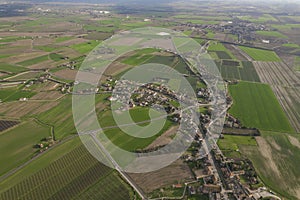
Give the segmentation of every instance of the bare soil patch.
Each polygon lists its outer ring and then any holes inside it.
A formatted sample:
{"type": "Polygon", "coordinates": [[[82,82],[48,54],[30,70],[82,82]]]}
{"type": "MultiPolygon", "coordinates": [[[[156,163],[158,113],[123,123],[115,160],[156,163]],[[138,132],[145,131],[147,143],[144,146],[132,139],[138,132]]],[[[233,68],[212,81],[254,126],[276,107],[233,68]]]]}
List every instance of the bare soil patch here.
{"type": "Polygon", "coordinates": [[[137,43],[142,40],[141,38],[131,37],[132,38],[128,38],[122,39],[124,38],[115,41],[110,44],[113,45],[120,46],[125,45],[123,46],[130,45],[135,45],[133,44],[137,43]]]}
{"type": "Polygon", "coordinates": [[[26,68],[33,69],[50,69],[56,67],[57,64],[53,61],[51,60],[46,60],[48,61],[44,61],[33,65],[31,65],[26,68]]]}
{"type": "Polygon", "coordinates": [[[87,42],[90,41],[83,38],[76,38],[74,39],[69,40],[62,42],[58,43],[58,45],[63,46],[68,46],[76,44],[85,43],[83,42],[87,42]]]}
{"type": "Polygon", "coordinates": [[[257,145],[258,143],[258,148],[261,154],[265,159],[268,164],[269,168],[269,170],[273,171],[274,175],[278,177],[281,177],[281,174],[279,169],[277,165],[275,160],[273,158],[273,154],[272,149],[266,140],[262,137],[256,137],[257,145]]]}
{"type": "Polygon", "coordinates": [[[38,57],[45,55],[47,55],[47,53],[45,52],[31,52],[27,53],[23,53],[19,55],[15,56],[12,56],[2,60],[4,60],[4,62],[7,62],[13,64],[18,63],[23,61],[32,59],[38,57]]]}
{"type": "Polygon", "coordinates": [[[72,58],[76,58],[81,56],[81,54],[74,50],[70,48],[66,47],[61,49],[60,49],[56,52],[59,54],[63,55],[72,59],[72,58]]]}
{"type": "Polygon", "coordinates": [[[145,150],[152,149],[169,144],[172,140],[172,135],[173,137],[176,133],[179,127],[180,126],[174,126],[172,127],[165,132],[165,133],[160,136],[152,143],[147,147],[146,146],[145,150]]]}
{"type": "Polygon", "coordinates": [[[61,78],[67,80],[75,80],[76,76],[78,71],[76,70],[67,69],[63,69],[61,70],[56,72],[53,74],[59,78],[61,78]]]}
{"type": "Polygon", "coordinates": [[[238,60],[242,60],[246,61],[249,59],[244,55],[243,55],[239,49],[239,48],[229,44],[224,44],[225,47],[231,52],[232,52],[232,53],[238,60]]]}
{"type": "Polygon", "coordinates": [[[167,186],[178,183],[182,183],[182,182],[194,180],[193,174],[191,172],[187,164],[185,163],[181,160],[177,160],[172,164],[171,165],[160,170],[148,173],[140,174],[129,174],[130,176],[135,182],[145,193],[149,193],[153,191],[162,187],[167,186]]]}
{"type": "Polygon", "coordinates": [[[50,45],[54,43],[54,39],[52,38],[45,37],[41,38],[38,38],[34,39],[33,44],[35,46],[45,46],[50,45]]]}
{"type": "Polygon", "coordinates": [[[300,141],[295,137],[289,135],[288,138],[291,144],[294,145],[294,146],[299,148],[300,150],[300,141]]]}
{"type": "Polygon", "coordinates": [[[59,101],[56,101],[52,102],[46,102],[48,103],[42,102],[11,102],[3,104],[2,105],[0,108],[0,113],[3,114],[8,117],[19,118],[24,117],[22,116],[28,115],[39,114],[48,110],[54,107],[59,104],[59,101]]]}
{"type": "Polygon", "coordinates": [[[127,65],[120,62],[115,62],[113,63],[106,69],[105,74],[108,75],[114,76],[122,72],[123,71],[125,71],[127,69],[132,68],[132,66],[127,65]]]}
{"type": "Polygon", "coordinates": [[[31,100],[57,100],[57,99],[62,97],[63,96],[65,95],[58,91],[49,91],[47,92],[40,92],[31,98],[31,100]]]}

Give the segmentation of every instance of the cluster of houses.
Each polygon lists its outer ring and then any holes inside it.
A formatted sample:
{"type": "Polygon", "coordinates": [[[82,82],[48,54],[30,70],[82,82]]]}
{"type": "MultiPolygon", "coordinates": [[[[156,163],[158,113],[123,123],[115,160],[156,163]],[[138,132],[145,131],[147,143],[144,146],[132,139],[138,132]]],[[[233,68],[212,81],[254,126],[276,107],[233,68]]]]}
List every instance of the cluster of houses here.
{"type": "Polygon", "coordinates": [[[214,150],[213,152],[214,158],[216,161],[216,165],[218,169],[220,177],[221,177],[222,183],[225,188],[227,193],[234,197],[235,199],[256,200],[260,199],[263,197],[273,197],[270,199],[281,199],[274,194],[268,191],[261,185],[263,185],[260,181],[254,167],[252,163],[249,159],[240,158],[232,159],[227,158],[221,153],[214,150]]]}
{"type": "Polygon", "coordinates": [[[48,138],[43,138],[40,143],[39,143],[35,145],[34,144],[34,148],[38,149],[38,150],[40,153],[47,150],[49,148],[53,146],[54,144],[55,146],[56,141],[51,137],[46,137],[48,138]]]}
{"type": "MultiPolygon", "coordinates": [[[[256,41],[258,37],[262,37],[258,35],[257,36],[256,31],[270,31],[270,29],[264,25],[262,24],[255,23],[237,18],[234,18],[233,21],[227,21],[221,22],[217,24],[197,24],[188,22],[184,23],[182,23],[174,29],[182,31],[187,30],[192,30],[196,35],[200,35],[204,36],[208,33],[207,29],[220,33],[231,34],[237,36],[237,41],[235,42],[244,43],[248,43],[254,41],[256,41]]],[[[263,37],[261,39],[262,43],[268,44],[273,40],[278,40],[278,38],[269,38],[267,39],[263,37]]]]}
{"type": "Polygon", "coordinates": [[[241,124],[240,120],[227,113],[226,120],[224,126],[224,127],[231,128],[242,128],[242,124],[241,124]]]}
{"type": "Polygon", "coordinates": [[[211,94],[210,90],[207,88],[200,88],[197,92],[197,97],[201,99],[199,103],[209,103],[209,101],[211,94]]]}
{"type": "Polygon", "coordinates": [[[239,42],[248,41],[255,41],[256,39],[255,31],[263,31],[267,30],[266,26],[265,25],[253,23],[245,20],[241,20],[237,18],[231,23],[224,23],[213,27],[213,30],[220,32],[232,34],[238,36],[238,40],[239,42]]]}
{"type": "Polygon", "coordinates": [[[136,106],[141,106],[141,107],[154,105],[156,104],[160,105],[164,105],[165,109],[168,114],[173,113],[178,109],[177,107],[171,104],[171,101],[176,101],[176,96],[173,92],[162,85],[158,85],[151,83],[150,83],[141,87],[136,91],[136,95],[133,99],[133,100],[132,104],[136,106]]]}
{"type": "MultiPolygon", "coordinates": [[[[63,64],[58,67],[63,67],[68,68],[72,70],[76,69],[75,68],[75,65],[78,63],[75,61],[71,61],[67,63],[65,63],[63,64]]],[[[65,57],[65,60],[70,59],[67,57],[65,57]]]]}

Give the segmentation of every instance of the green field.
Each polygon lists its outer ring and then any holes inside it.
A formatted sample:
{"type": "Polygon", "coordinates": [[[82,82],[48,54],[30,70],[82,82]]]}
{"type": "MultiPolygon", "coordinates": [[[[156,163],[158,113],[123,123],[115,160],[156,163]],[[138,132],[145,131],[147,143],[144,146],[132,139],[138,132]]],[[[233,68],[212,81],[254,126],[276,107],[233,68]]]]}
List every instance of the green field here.
{"type": "Polygon", "coordinates": [[[273,132],[262,132],[262,137],[266,144],[260,148],[252,146],[242,146],[241,149],[242,154],[248,157],[252,161],[254,166],[263,182],[274,191],[279,194],[283,196],[287,199],[298,199],[296,191],[299,190],[300,185],[299,181],[300,175],[299,167],[300,159],[300,148],[292,144],[289,139],[291,136],[300,142],[300,138],[298,135],[273,132]]]}
{"type": "Polygon", "coordinates": [[[209,52],[215,52],[217,55],[219,59],[235,59],[235,56],[221,43],[213,42],[213,43],[211,42],[208,49],[209,52]]]}
{"type": "Polygon", "coordinates": [[[93,50],[99,43],[98,41],[92,40],[91,41],[84,43],[76,44],[69,46],[73,49],[79,52],[79,53],[86,54],[93,50]]]}
{"type": "MultiPolygon", "coordinates": [[[[172,126],[174,125],[170,120],[166,120],[166,122],[164,126],[160,132],[153,136],[148,138],[143,138],[133,137],[125,133],[119,128],[114,128],[108,129],[104,131],[105,134],[110,140],[112,142],[119,147],[124,149],[128,151],[133,151],[144,148],[151,144],[155,139],[166,131],[172,126]]],[[[98,118],[101,127],[109,127],[116,126],[116,123],[113,118],[111,111],[107,111],[102,113],[101,113],[98,118]]],[[[137,109],[130,112],[131,118],[132,116],[133,121],[138,122],[142,122],[149,119],[148,110],[150,109],[146,108],[142,108],[140,113],[137,109]]],[[[149,124],[149,122],[144,123],[138,125],[142,127],[149,124]]],[[[156,124],[157,121],[152,122],[156,124]]],[[[126,127],[130,129],[130,126],[126,127]]]]}
{"type": "Polygon", "coordinates": [[[46,199],[50,198],[57,199],[80,199],[93,195],[97,195],[99,199],[115,198],[120,199],[131,199],[133,194],[130,187],[127,186],[125,182],[120,179],[114,170],[104,165],[94,158],[79,141],[79,139],[74,140],[74,139],[49,152],[29,165],[35,164],[35,169],[28,169],[29,166],[27,166],[15,175],[4,182],[4,188],[0,196],[1,199],[15,199],[21,196],[26,199],[46,199]],[[46,161],[47,165],[42,167],[37,166],[38,163],[47,158],[48,156],[52,161],[46,161]],[[14,179],[20,180],[8,186],[8,182],[10,182],[14,179]],[[101,190],[97,187],[105,185],[101,190]],[[20,174],[24,174],[27,176],[20,177],[20,174]],[[69,148],[64,148],[66,144],[69,148]],[[68,151],[63,152],[63,148],[68,151]],[[99,196],[99,191],[103,196],[99,196]],[[70,146],[71,142],[74,146],[70,146]]]}
{"type": "Polygon", "coordinates": [[[29,98],[35,95],[36,93],[31,91],[23,90],[22,90],[19,88],[13,87],[15,88],[1,89],[0,92],[0,98],[2,102],[17,101],[21,98],[29,98]]]}
{"type": "Polygon", "coordinates": [[[226,135],[225,134],[224,139],[219,139],[217,143],[220,149],[226,157],[231,158],[240,158],[241,156],[239,150],[241,146],[257,146],[256,139],[250,136],[236,136],[226,135]]]}
{"type": "MultiPolygon", "coordinates": [[[[131,117],[134,122],[138,122],[150,120],[149,111],[150,109],[147,107],[136,107],[132,109],[131,108],[129,112],[131,117]]],[[[147,122],[146,124],[148,124],[147,122]]]]}
{"type": "Polygon", "coordinates": [[[37,150],[32,147],[39,142],[43,138],[50,136],[50,128],[42,126],[34,121],[28,121],[21,124],[7,131],[0,134],[0,151],[3,152],[0,158],[1,166],[0,171],[0,175],[16,167],[33,156],[33,155],[37,150]]]}
{"type": "Polygon", "coordinates": [[[207,32],[206,37],[210,39],[213,39],[215,37],[215,33],[211,30],[210,29],[206,29],[207,32]]]}
{"type": "Polygon", "coordinates": [[[259,35],[270,37],[284,38],[288,38],[288,37],[277,31],[257,31],[256,33],[259,35]]]}
{"type": "Polygon", "coordinates": [[[28,66],[43,62],[43,61],[47,61],[48,59],[48,55],[43,55],[45,56],[41,56],[31,59],[27,60],[17,63],[18,64],[24,66],[28,66]]]}
{"type": "Polygon", "coordinates": [[[239,19],[245,20],[256,23],[263,23],[270,22],[274,22],[279,21],[271,15],[269,14],[264,14],[260,16],[252,16],[248,15],[244,16],[238,16],[239,19]]]}
{"type": "Polygon", "coordinates": [[[135,55],[134,55],[130,57],[129,57],[122,61],[122,63],[129,65],[136,66],[143,64],[144,62],[153,57],[153,55],[141,55],[137,54],[135,55]]]}
{"type": "Polygon", "coordinates": [[[231,18],[227,16],[223,15],[210,16],[204,15],[200,16],[202,15],[195,15],[182,14],[178,15],[172,16],[177,19],[198,19],[210,21],[219,21],[230,20],[231,18]]]}
{"type": "Polygon", "coordinates": [[[34,46],[35,49],[37,49],[47,52],[51,52],[57,49],[56,47],[46,46],[34,46]]]}
{"type": "Polygon", "coordinates": [[[258,128],[262,130],[267,130],[287,132],[292,132],[294,131],[289,122],[283,110],[271,89],[268,85],[257,83],[241,82],[236,85],[230,85],[229,88],[230,93],[233,98],[234,102],[233,106],[229,111],[232,115],[240,119],[243,125],[250,128],[258,128]]]}
{"type": "Polygon", "coordinates": [[[278,29],[278,30],[286,32],[287,31],[291,31],[289,30],[300,28],[300,24],[272,24],[272,26],[271,24],[272,28],[278,29]]]}
{"type": "Polygon", "coordinates": [[[137,66],[142,64],[146,62],[153,57],[152,53],[157,52],[159,51],[156,49],[151,48],[147,48],[145,49],[138,50],[134,52],[134,55],[127,57],[121,61],[123,63],[128,65],[137,66]]]}
{"type": "Polygon", "coordinates": [[[66,98],[62,99],[60,103],[58,105],[51,109],[46,112],[40,114],[36,116],[36,117],[44,123],[54,126],[55,138],[56,139],[61,139],[69,135],[74,134],[76,133],[74,124],[72,116],[72,103],[71,96],[67,96],[66,98]]]}
{"type": "Polygon", "coordinates": [[[300,71],[300,56],[296,56],[295,59],[294,63],[294,67],[296,71],[300,71]]]}
{"type": "Polygon", "coordinates": [[[73,37],[69,36],[65,36],[61,37],[56,38],[55,42],[56,41],[58,43],[66,41],[73,39],[73,37]]]}
{"type": "Polygon", "coordinates": [[[300,48],[300,46],[298,44],[292,43],[285,43],[287,44],[283,44],[282,46],[287,47],[296,48],[300,48]]]}
{"type": "Polygon", "coordinates": [[[29,70],[23,67],[13,65],[6,63],[0,63],[0,71],[13,73],[17,73],[25,71],[29,70]]]}
{"type": "Polygon", "coordinates": [[[224,62],[216,62],[217,65],[220,71],[223,78],[229,80],[240,80],[254,82],[260,82],[259,76],[258,75],[252,63],[248,61],[243,61],[241,62],[242,66],[224,65],[224,62]]]}
{"type": "Polygon", "coordinates": [[[9,37],[4,37],[0,39],[0,43],[3,43],[14,42],[18,40],[27,39],[30,37],[25,37],[11,36],[7,36],[9,37]]]}
{"type": "Polygon", "coordinates": [[[54,53],[50,53],[52,54],[49,54],[50,59],[52,59],[54,61],[60,61],[64,59],[64,56],[54,53]]]}
{"type": "Polygon", "coordinates": [[[273,51],[259,49],[248,47],[243,46],[239,46],[239,48],[243,50],[246,53],[253,59],[257,61],[261,61],[280,62],[281,60],[275,52],[273,51]]]}
{"type": "Polygon", "coordinates": [[[44,168],[48,167],[49,165],[64,155],[70,152],[74,149],[78,147],[82,144],[80,139],[81,138],[77,137],[73,139],[56,146],[55,148],[49,151],[45,152],[45,154],[27,165],[16,173],[12,175],[0,183],[0,193],[1,193],[18,183],[24,180],[26,177],[31,176],[38,172],[44,168]]]}

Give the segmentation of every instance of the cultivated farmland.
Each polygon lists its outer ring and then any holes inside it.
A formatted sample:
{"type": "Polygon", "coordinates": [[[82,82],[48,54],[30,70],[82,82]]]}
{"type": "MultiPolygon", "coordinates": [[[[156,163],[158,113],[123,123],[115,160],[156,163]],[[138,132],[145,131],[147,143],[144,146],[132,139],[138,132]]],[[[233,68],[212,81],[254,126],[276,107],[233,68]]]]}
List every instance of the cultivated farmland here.
{"type": "Polygon", "coordinates": [[[225,134],[224,139],[219,139],[217,144],[224,155],[229,158],[240,158],[241,156],[240,152],[239,151],[240,147],[245,146],[255,146],[257,145],[255,140],[253,137],[249,136],[236,136],[226,135],[225,134]]]}
{"type": "Polygon", "coordinates": [[[254,66],[258,73],[262,82],[270,84],[281,105],[284,109],[291,123],[297,132],[300,132],[300,107],[299,103],[300,101],[299,78],[295,75],[294,71],[285,64],[276,62],[254,62],[254,66]]]}
{"type": "Polygon", "coordinates": [[[229,112],[239,119],[240,119],[243,125],[250,128],[258,128],[262,130],[269,130],[289,132],[293,132],[293,129],[290,124],[287,118],[270,87],[270,86],[263,84],[257,83],[241,82],[236,85],[230,85],[229,88],[230,93],[233,98],[234,102],[232,107],[229,112]]]}
{"type": "Polygon", "coordinates": [[[259,49],[248,47],[243,46],[239,46],[239,48],[249,55],[253,60],[258,61],[269,61],[280,62],[281,60],[276,53],[272,51],[259,49]]]}
{"type": "Polygon", "coordinates": [[[241,146],[240,149],[243,155],[245,155],[250,158],[258,172],[260,177],[264,183],[271,187],[273,191],[280,194],[284,196],[288,199],[298,199],[300,192],[300,186],[299,181],[300,175],[299,170],[300,154],[300,150],[299,146],[293,145],[290,138],[299,143],[300,139],[298,135],[292,135],[283,133],[269,132],[262,132],[262,137],[256,137],[256,139],[258,146],[241,146]]]}
{"type": "Polygon", "coordinates": [[[258,75],[253,65],[250,61],[242,61],[240,67],[240,62],[236,61],[230,61],[224,60],[221,62],[216,62],[217,65],[220,71],[223,78],[229,80],[240,80],[254,82],[260,82],[259,76],[258,75]]]}
{"type": "Polygon", "coordinates": [[[20,123],[19,121],[14,121],[0,120],[0,132],[4,131],[13,127],[20,123]]]}
{"type": "Polygon", "coordinates": [[[89,153],[83,145],[80,145],[69,152],[58,158],[47,166],[39,170],[31,175],[24,178],[19,182],[13,185],[5,191],[0,194],[0,199],[15,199],[21,197],[25,199],[68,199],[72,198],[79,199],[85,196],[93,195],[97,195],[99,199],[115,198],[122,199],[130,199],[132,194],[129,187],[124,183],[112,169],[102,164],[89,153]],[[95,192],[101,184],[103,189],[100,191],[102,196],[101,197],[95,192]]]}
{"type": "Polygon", "coordinates": [[[1,162],[0,175],[19,165],[23,162],[27,160],[32,157],[36,150],[32,147],[37,143],[43,138],[50,136],[50,128],[43,126],[39,124],[34,121],[29,121],[21,124],[7,131],[0,134],[0,151],[5,153],[1,155],[0,162],[1,162]],[[17,142],[16,143],[16,139],[23,142],[17,142]]]}
{"type": "Polygon", "coordinates": [[[221,43],[217,43],[215,42],[209,45],[208,51],[211,52],[215,52],[217,55],[219,59],[235,59],[234,55],[221,43]]]}

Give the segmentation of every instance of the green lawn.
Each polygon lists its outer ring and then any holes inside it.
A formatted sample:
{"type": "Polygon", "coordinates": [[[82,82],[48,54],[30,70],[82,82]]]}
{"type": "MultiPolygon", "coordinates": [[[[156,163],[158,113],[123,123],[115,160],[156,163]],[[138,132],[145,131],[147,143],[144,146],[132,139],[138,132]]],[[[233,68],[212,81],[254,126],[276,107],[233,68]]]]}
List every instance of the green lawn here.
{"type": "Polygon", "coordinates": [[[242,124],[250,128],[258,128],[262,130],[267,130],[288,132],[292,132],[294,131],[289,122],[283,110],[271,89],[268,85],[257,83],[241,82],[236,85],[230,85],[229,88],[230,93],[233,98],[234,102],[232,107],[229,112],[236,117],[241,120],[242,124]]]}
{"type": "Polygon", "coordinates": [[[242,46],[239,46],[239,48],[243,50],[246,53],[253,59],[257,61],[267,61],[280,62],[281,60],[278,56],[274,51],[265,50],[254,48],[242,46]]]}
{"type": "Polygon", "coordinates": [[[32,156],[36,150],[32,146],[36,144],[43,138],[50,136],[50,128],[42,126],[34,121],[27,121],[29,122],[24,122],[16,127],[5,132],[0,134],[0,151],[3,152],[0,158],[1,167],[0,170],[0,175],[16,167],[21,164],[32,156]]]}

